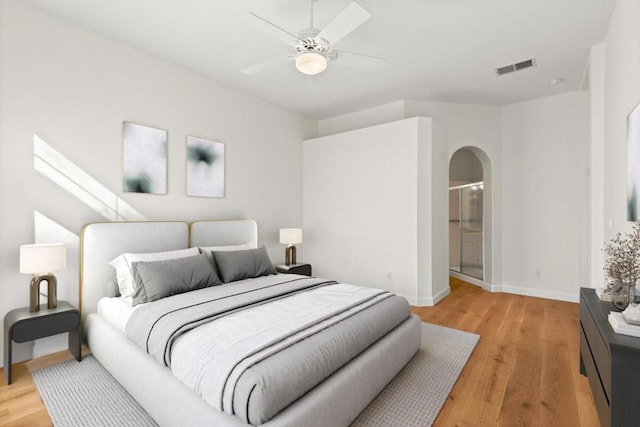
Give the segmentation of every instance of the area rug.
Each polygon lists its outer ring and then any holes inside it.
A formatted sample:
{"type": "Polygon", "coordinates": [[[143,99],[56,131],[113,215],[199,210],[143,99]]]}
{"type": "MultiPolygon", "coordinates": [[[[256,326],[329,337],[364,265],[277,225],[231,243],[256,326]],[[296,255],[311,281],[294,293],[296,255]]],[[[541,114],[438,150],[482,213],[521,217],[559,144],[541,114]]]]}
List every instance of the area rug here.
{"type": "MultiPolygon", "coordinates": [[[[422,341],[420,349],[410,362],[358,417],[351,426],[383,426],[387,427],[426,426],[432,425],[480,337],[474,334],[422,322],[422,341]]],[[[153,426],[157,425],[142,408],[99,363],[93,356],[89,355],[81,363],[71,360],[34,371],[33,378],[55,427],[96,426],[153,426]]]]}

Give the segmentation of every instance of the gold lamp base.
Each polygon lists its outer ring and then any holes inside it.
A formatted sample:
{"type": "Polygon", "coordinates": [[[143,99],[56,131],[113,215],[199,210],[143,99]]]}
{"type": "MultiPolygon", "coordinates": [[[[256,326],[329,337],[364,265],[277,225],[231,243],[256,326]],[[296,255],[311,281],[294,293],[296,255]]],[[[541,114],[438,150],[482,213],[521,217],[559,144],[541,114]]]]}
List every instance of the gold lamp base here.
{"type": "Polygon", "coordinates": [[[290,245],[286,247],[285,252],[285,265],[289,265],[298,263],[297,262],[296,257],[296,248],[294,245],[290,245]]]}
{"type": "Polygon", "coordinates": [[[38,312],[40,307],[39,300],[39,293],[40,283],[44,280],[46,280],[48,284],[47,299],[47,308],[57,308],[57,278],[51,273],[42,273],[40,274],[34,274],[30,283],[30,312],[38,312]]]}

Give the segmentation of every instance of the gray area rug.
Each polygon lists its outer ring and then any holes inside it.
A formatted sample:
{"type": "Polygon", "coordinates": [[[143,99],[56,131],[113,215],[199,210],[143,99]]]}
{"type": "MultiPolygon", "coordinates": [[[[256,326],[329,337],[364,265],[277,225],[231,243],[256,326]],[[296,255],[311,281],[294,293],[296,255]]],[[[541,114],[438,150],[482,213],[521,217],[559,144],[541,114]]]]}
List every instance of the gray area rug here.
{"type": "Polygon", "coordinates": [[[32,376],[53,423],[55,427],[106,426],[141,427],[157,425],[153,420],[144,410],[106,370],[93,356],[89,355],[79,363],[74,359],[33,371],[32,376]]]}
{"type": "Polygon", "coordinates": [[[351,425],[355,426],[403,427],[410,426],[431,426],[440,411],[479,339],[479,335],[422,322],[422,339],[420,349],[405,367],[365,409],[351,425]]]}
{"type": "MultiPolygon", "coordinates": [[[[432,425],[480,337],[474,334],[430,324],[422,323],[422,346],[411,361],[358,417],[351,426],[382,426],[386,427],[427,426],[432,425]]],[[[80,363],[71,360],[34,371],[33,378],[54,425],[58,427],[93,426],[156,426],[155,422],[103,367],[91,354],[80,363]]]]}

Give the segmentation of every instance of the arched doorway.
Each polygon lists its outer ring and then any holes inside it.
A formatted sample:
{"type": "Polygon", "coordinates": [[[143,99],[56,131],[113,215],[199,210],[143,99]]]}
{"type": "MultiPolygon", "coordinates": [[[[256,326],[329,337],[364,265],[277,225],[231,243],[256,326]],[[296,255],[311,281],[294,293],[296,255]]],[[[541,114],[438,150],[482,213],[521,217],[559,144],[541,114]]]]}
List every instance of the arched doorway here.
{"type": "Polygon", "coordinates": [[[490,228],[490,179],[485,169],[490,168],[488,158],[484,152],[474,147],[465,147],[455,151],[450,160],[449,171],[449,266],[451,275],[484,287],[491,272],[490,263],[490,235],[486,235],[490,228]]]}

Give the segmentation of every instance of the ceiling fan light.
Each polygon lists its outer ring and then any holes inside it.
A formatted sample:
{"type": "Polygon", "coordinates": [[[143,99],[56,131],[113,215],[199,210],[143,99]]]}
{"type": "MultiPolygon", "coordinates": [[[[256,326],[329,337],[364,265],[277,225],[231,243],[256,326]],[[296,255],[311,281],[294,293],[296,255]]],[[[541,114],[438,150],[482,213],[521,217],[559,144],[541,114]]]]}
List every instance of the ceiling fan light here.
{"type": "Polygon", "coordinates": [[[327,60],[326,56],[320,53],[314,52],[304,52],[306,53],[299,54],[296,58],[296,69],[302,73],[308,75],[316,75],[322,73],[327,67],[327,60]]]}

